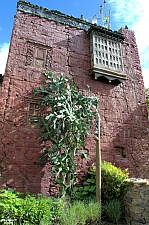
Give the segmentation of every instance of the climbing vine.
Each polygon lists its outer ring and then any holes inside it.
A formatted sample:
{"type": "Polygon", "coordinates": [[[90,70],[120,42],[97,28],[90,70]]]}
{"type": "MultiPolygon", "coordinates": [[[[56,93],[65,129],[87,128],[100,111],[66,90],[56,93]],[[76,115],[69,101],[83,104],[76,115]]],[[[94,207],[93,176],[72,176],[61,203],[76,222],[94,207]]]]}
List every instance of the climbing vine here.
{"type": "MultiPolygon", "coordinates": [[[[60,185],[60,189],[61,195],[70,194],[71,191],[75,183],[75,173],[77,165],[74,160],[75,154],[78,153],[82,149],[84,149],[84,145],[85,139],[89,134],[90,129],[93,124],[93,120],[98,108],[99,103],[98,98],[90,96],[90,91],[88,92],[88,96],[84,96],[82,93],[77,90],[76,84],[72,83],[69,78],[63,75],[55,77],[53,73],[45,73],[46,78],[44,81],[43,86],[34,89],[34,95],[40,94],[40,101],[41,113],[42,111],[40,118],[36,127],[40,125],[40,134],[42,140],[50,140],[53,146],[49,149],[45,149],[41,157],[42,161],[50,160],[52,167],[52,173],[55,174],[56,180],[60,185]]],[[[83,152],[81,156],[85,156],[83,152]]]]}

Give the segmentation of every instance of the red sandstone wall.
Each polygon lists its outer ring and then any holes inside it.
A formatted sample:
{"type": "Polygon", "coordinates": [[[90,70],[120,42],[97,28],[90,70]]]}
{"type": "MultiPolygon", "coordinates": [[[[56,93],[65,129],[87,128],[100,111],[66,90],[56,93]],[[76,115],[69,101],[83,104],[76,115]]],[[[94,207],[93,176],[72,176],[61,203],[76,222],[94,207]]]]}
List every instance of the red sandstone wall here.
{"type": "MultiPolygon", "coordinates": [[[[92,94],[96,94],[100,99],[101,129],[101,139],[102,159],[110,161],[123,168],[129,168],[131,176],[139,176],[145,174],[148,166],[148,135],[147,130],[148,124],[143,81],[135,38],[133,32],[125,29],[120,30],[126,37],[123,47],[125,70],[128,80],[121,84],[117,85],[113,83],[105,83],[98,80],[94,80],[89,74],[90,66],[89,38],[84,30],[74,28],[42,18],[21,12],[18,12],[15,20],[8,60],[2,88],[0,114],[0,171],[1,169],[0,183],[1,187],[10,186],[17,188],[17,190],[34,192],[36,193],[40,192],[53,194],[54,188],[54,182],[50,174],[50,165],[42,166],[38,159],[42,148],[39,138],[39,131],[27,123],[27,107],[28,97],[32,95],[32,88],[38,86],[44,78],[43,71],[52,71],[56,74],[64,73],[78,83],[79,89],[86,93],[88,85],[92,87],[92,94]],[[45,69],[37,68],[32,65],[32,43],[36,45],[40,44],[45,46],[50,52],[50,57],[45,69]]],[[[90,164],[95,161],[95,142],[92,134],[87,140],[86,147],[90,155],[90,164]]],[[[85,164],[79,163],[83,166],[85,171],[85,164]]]]}

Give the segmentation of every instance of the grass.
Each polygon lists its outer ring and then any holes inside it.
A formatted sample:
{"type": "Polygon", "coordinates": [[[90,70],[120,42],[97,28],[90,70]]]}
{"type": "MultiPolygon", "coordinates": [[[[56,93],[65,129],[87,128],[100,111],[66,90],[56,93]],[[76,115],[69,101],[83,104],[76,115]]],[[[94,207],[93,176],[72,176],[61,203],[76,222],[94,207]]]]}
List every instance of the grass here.
{"type": "Polygon", "coordinates": [[[60,221],[62,225],[76,225],[80,224],[83,225],[96,223],[101,215],[101,208],[99,204],[94,202],[91,202],[87,204],[82,201],[76,201],[71,204],[70,205],[66,210],[64,207],[64,210],[62,214],[60,216],[60,221]]]}
{"type": "Polygon", "coordinates": [[[115,199],[112,200],[106,203],[103,207],[103,214],[113,223],[117,225],[118,225],[120,219],[122,214],[121,206],[121,202],[119,200],[115,199]]]}

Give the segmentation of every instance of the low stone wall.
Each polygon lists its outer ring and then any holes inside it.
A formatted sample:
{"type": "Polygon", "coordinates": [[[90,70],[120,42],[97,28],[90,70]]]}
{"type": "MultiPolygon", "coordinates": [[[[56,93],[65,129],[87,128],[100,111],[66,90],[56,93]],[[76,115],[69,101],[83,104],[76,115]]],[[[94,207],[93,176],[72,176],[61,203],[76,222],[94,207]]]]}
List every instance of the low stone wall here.
{"type": "Polygon", "coordinates": [[[144,224],[149,225],[149,180],[143,179],[136,179],[132,178],[128,180],[129,184],[129,186],[126,194],[124,198],[124,202],[126,219],[128,225],[140,225],[144,224]]]}

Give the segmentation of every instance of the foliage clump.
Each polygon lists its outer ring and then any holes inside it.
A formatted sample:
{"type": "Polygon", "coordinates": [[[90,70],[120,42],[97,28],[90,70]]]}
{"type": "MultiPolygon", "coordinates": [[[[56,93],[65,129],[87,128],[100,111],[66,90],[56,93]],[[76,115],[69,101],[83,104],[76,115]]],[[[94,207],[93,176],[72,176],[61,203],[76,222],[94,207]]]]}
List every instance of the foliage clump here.
{"type": "Polygon", "coordinates": [[[61,199],[53,199],[49,197],[41,195],[35,196],[28,193],[25,196],[21,193],[17,192],[13,190],[1,190],[0,193],[0,224],[23,224],[30,225],[30,224],[34,225],[41,224],[45,225],[47,223],[49,225],[56,223],[62,211],[63,205],[63,203],[61,199]]]}
{"type": "MultiPolygon", "coordinates": [[[[127,170],[122,170],[113,165],[109,162],[108,162],[105,161],[101,163],[101,190],[102,202],[110,201],[111,200],[115,199],[119,199],[122,197],[123,193],[126,190],[127,184],[126,178],[127,179],[129,174],[127,170]]],[[[97,166],[93,165],[91,170],[88,173],[88,179],[84,182],[82,187],[80,187],[76,188],[76,191],[73,196],[73,199],[85,199],[89,197],[90,198],[95,198],[96,194],[96,167],[97,166]]]]}
{"type": "MultiPolygon", "coordinates": [[[[90,129],[93,125],[93,120],[98,108],[98,98],[90,96],[90,91],[88,92],[88,96],[84,96],[81,92],[78,91],[76,84],[70,81],[70,79],[63,75],[55,77],[52,73],[45,73],[46,79],[43,83],[44,85],[34,89],[34,95],[40,95],[40,99],[41,115],[38,123],[35,127],[40,126],[40,134],[42,140],[49,140],[52,144],[51,148],[45,149],[43,154],[41,158],[44,161],[49,160],[52,164],[52,171],[54,175],[55,173],[57,183],[59,183],[61,188],[61,194],[70,193],[75,182],[75,170],[77,165],[74,160],[75,154],[80,152],[78,151],[84,148],[85,139],[90,133],[90,129]]],[[[84,156],[83,152],[81,156],[84,156]]]]}
{"type": "Polygon", "coordinates": [[[78,201],[68,204],[64,198],[60,198],[58,199],[47,196],[41,195],[41,194],[37,196],[29,194],[30,193],[24,194],[20,193],[13,190],[0,190],[0,225],[9,224],[20,225],[22,224],[31,225],[74,225],[83,224],[81,225],[89,224],[93,224],[97,222],[101,215],[101,209],[99,203],[91,202],[87,204],[84,202],[78,201]]]}
{"type": "Polygon", "coordinates": [[[102,191],[103,201],[115,199],[115,198],[118,199],[122,197],[123,193],[126,190],[127,184],[126,178],[127,179],[129,174],[127,169],[125,170],[123,170],[119,168],[114,165],[113,165],[109,162],[104,161],[102,164],[101,169],[102,176],[101,177],[102,187],[102,191]]]}

